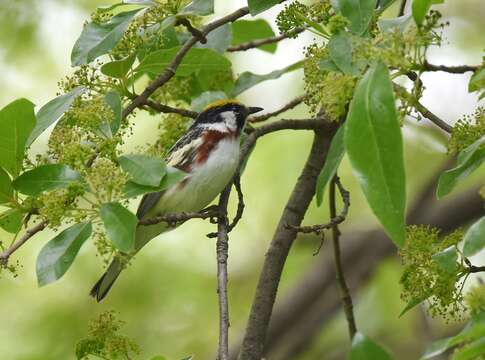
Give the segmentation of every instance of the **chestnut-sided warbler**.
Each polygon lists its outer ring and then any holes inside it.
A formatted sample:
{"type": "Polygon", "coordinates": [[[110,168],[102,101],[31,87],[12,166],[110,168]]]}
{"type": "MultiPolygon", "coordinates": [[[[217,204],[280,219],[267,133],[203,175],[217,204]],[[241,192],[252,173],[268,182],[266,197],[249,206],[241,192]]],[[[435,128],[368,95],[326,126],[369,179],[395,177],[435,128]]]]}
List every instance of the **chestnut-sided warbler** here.
{"type": "MultiPolygon", "coordinates": [[[[189,129],[175,144],[170,150],[166,159],[167,165],[180,169],[187,173],[184,179],[167,190],[148,194],[143,197],[137,211],[137,216],[140,220],[152,218],[156,216],[170,213],[195,212],[202,210],[220,193],[233,177],[238,166],[240,147],[240,137],[248,116],[263,109],[258,107],[247,107],[234,100],[220,100],[209,105],[199,114],[189,129]]],[[[119,257],[115,257],[103,275],[92,289],[90,294],[99,302],[105,297],[124,267],[124,262],[119,257]]],[[[135,235],[135,253],[156,236],[171,229],[166,223],[162,222],[157,224],[137,227],[135,235]]],[[[126,254],[128,258],[134,254],[126,254]]]]}

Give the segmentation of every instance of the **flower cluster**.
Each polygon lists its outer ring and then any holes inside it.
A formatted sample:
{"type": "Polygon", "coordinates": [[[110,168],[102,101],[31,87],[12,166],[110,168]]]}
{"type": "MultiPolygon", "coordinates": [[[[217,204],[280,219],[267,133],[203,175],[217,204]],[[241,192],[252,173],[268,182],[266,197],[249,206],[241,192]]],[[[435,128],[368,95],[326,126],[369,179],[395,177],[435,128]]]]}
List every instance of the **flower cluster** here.
{"type": "Polygon", "coordinates": [[[400,250],[400,254],[404,268],[400,281],[403,288],[402,299],[407,302],[416,299],[427,299],[429,313],[433,316],[441,316],[447,319],[458,319],[462,316],[463,308],[462,282],[463,266],[457,261],[455,270],[444,269],[432,256],[451,246],[455,246],[461,240],[463,235],[462,231],[456,231],[440,239],[438,229],[427,226],[409,226],[407,230],[407,236],[405,246],[400,250]]]}
{"type": "Polygon", "coordinates": [[[464,115],[463,118],[456,122],[453,127],[451,137],[448,144],[448,152],[454,155],[470,145],[483,136],[485,136],[485,107],[481,106],[476,109],[474,113],[470,115],[464,115]]]}
{"type": "Polygon", "coordinates": [[[182,135],[186,132],[188,127],[191,120],[187,118],[177,114],[167,114],[161,123],[160,128],[161,132],[155,144],[154,144],[148,149],[148,153],[149,153],[155,156],[165,157],[169,150],[182,135]]]}
{"type": "Polygon", "coordinates": [[[108,311],[101,314],[97,320],[93,321],[90,325],[87,337],[79,341],[76,346],[76,356],[78,360],[89,359],[90,355],[105,359],[131,359],[133,355],[137,355],[141,352],[139,346],[131,339],[126,336],[118,334],[124,322],[116,318],[117,314],[113,311],[108,311]]]}

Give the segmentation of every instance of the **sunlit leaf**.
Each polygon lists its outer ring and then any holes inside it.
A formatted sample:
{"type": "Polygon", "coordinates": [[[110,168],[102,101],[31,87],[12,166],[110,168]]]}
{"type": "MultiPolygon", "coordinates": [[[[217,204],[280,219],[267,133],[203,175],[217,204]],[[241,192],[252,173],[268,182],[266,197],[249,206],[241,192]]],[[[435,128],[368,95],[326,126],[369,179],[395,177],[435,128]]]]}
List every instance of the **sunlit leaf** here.
{"type": "MultiPolygon", "coordinates": [[[[231,62],[223,56],[211,49],[192,48],[186,55],[177,69],[176,76],[187,76],[198,71],[205,70],[216,72],[231,68],[231,62]]],[[[173,59],[181,47],[176,47],[169,49],[156,51],[146,56],[135,70],[138,72],[144,72],[156,74],[163,72],[173,59]]]]}
{"type": "Polygon", "coordinates": [[[343,16],[349,19],[351,24],[350,28],[353,33],[357,35],[361,35],[366,32],[372,19],[376,5],[376,0],[338,0],[338,7],[343,16]]]}
{"type": "Polygon", "coordinates": [[[441,198],[451,192],[458,183],[469,175],[481,165],[485,160],[485,136],[484,136],[460,152],[457,162],[457,166],[453,168],[443,172],[439,178],[437,189],[437,197],[441,198]]]}
{"type": "Polygon", "coordinates": [[[12,102],[0,110],[0,167],[2,167],[14,177],[18,175],[22,166],[27,140],[35,126],[36,121],[34,113],[34,104],[25,99],[19,99],[12,102]]]}
{"type": "MultiPolygon", "coordinates": [[[[251,41],[259,39],[263,39],[275,36],[275,34],[268,22],[262,19],[256,20],[239,20],[232,23],[232,45],[237,45],[251,41]]],[[[277,47],[277,43],[268,44],[258,47],[258,49],[272,53],[276,51],[277,47]]]]}
{"type": "Polygon", "coordinates": [[[333,35],[330,39],[328,44],[329,54],[335,65],[344,73],[350,75],[357,75],[358,71],[357,67],[353,66],[352,61],[352,43],[349,33],[341,32],[333,35]]]}
{"type": "Polygon", "coordinates": [[[15,209],[10,209],[0,214],[0,227],[6,231],[14,234],[18,232],[22,227],[23,213],[19,208],[13,208],[15,209]]]}
{"type": "Polygon", "coordinates": [[[385,32],[388,31],[393,31],[398,28],[400,32],[404,32],[412,17],[410,13],[399,17],[388,19],[381,19],[378,21],[378,25],[381,31],[385,32]]]}
{"type": "Polygon", "coordinates": [[[273,71],[267,74],[255,74],[251,72],[243,72],[238,78],[232,91],[231,96],[235,97],[252,87],[264,81],[276,79],[287,73],[298,69],[302,67],[303,63],[301,61],[282,69],[273,71]]]}
{"type": "Polygon", "coordinates": [[[92,231],[92,227],[91,223],[80,223],[74,225],[63,231],[51,240],[43,247],[38,256],[36,266],[38,285],[43,286],[53,282],[62,277],[70,267],[78,253],[80,248],[89,237],[92,231]]]}
{"type": "Polygon", "coordinates": [[[0,204],[8,203],[12,201],[13,199],[13,189],[11,180],[8,174],[1,168],[0,169],[0,204]]]}
{"type": "Polygon", "coordinates": [[[24,172],[23,174],[13,181],[13,187],[20,192],[27,195],[36,196],[42,192],[66,187],[70,184],[77,181],[81,181],[82,179],[81,175],[76,171],[65,165],[59,164],[48,164],[39,166],[31,170],[24,172]]]}
{"type": "Polygon", "coordinates": [[[166,167],[165,163],[161,158],[148,156],[139,154],[135,154],[131,155],[125,155],[118,158],[121,168],[130,175],[132,181],[140,185],[155,186],[159,185],[166,172],[166,167]]]}
{"type": "Polygon", "coordinates": [[[151,6],[153,6],[157,5],[157,2],[153,0],[122,0],[122,2],[111,5],[102,5],[97,7],[97,9],[104,11],[110,11],[120,6],[127,5],[151,6]]]}
{"type": "Polygon", "coordinates": [[[130,69],[133,64],[136,57],[136,53],[132,54],[122,59],[113,61],[102,65],[100,69],[102,73],[111,77],[118,78],[123,78],[127,73],[130,69]]]}
{"type": "Polygon", "coordinates": [[[150,193],[166,190],[179,182],[184,179],[187,174],[184,172],[177,169],[171,167],[167,167],[167,171],[161,182],[159,186],[153,187],[151,186],[141,185],[131,181],[128,181],[124,190],[126,198],[130,198],[145,194],[150,193]]]}
{"type": "Polygon", "coordinates": [[[274,6],[279,3],[280,3],[281,0],[248,0],[248,5],[250,12],[251,15],[256,15],[274,6]]]}
{"type": "Polygon", "coordinates": [[[458,265],[457,261],[458,259],[458,254],[455,246],[450,246],[444,250],[437,253],[432,256],[433,260],[437,262],[440,267],[444,270],[450,273],[456,272],[458,265]]]}
{"type": "Polygon", "coordinates": [[[141,9],[133,10],[119,13],[108,21],[100,24],[92,22],[85,25],[81,34],[77,40],[72,50],[71,57],[71,62],[72,66],[77,66],[89,63],[98,57],[105,54],[115,47],[124,34],[129,25],[132,20],[141,9]]]}
{"type": "Polygon", "coordinates": [[[477,253],[482,250],[485,246],[485,216],[474,223],[470,227],[464,236],[464,246],[463,251],[464,255],[468,257],[473,255],[477,253]]]}
{"type": "Polygon", "coordinates": [[[188,14],[193,15],[198,15],[202,16],[209,15],[213,13],[214,13],[214,0],[193,0],[192,2],[187,5],[182,9],[181,14],[188,15],[188,14]]]}
{"type": "Polygon", "coordinates": [[[102,220],[108,237],[117,249],[124,252],[131,252],[134,248],[135,232],[138,221],[137,217],[119,203],[115,202],[103,204],[100,209],[100,216],[102,220]]]}
{"type": "Polygon", "coordinates": [[[28,146],[51,125],[55,123],[70,107],[75,99],[83,93],[87,89],[81,86],[75,88],[68,93],[57,97],[53,99],[40,108],[36,115],[36,124],[27,141],[27,146],[28,146]]]}
{"type": "Polygon", "coordinates": [[[351,360],[392,360],[391,355],[385,350],[373,341],[361,333],[356,333],[352,341],[352,347],[349,358],[351,360]]]}
{"type": "Polygon", "coordinates": [[[404,244],[405,234],[405,215],[406,193],[402,138],[391,81],[387,67],[381,63],[375,63],[366,73],[357,85],[345,125],[345,131],[344,140],[353,171],[357,178],[367,200],[372,210],[396,245],[400,247],[404,244]]]}
{"type": "Polygon", "coordinates": [[[434,4],[440,4],[444,2],[444,0],[413,0],[412,5],[412,14],[416,24],[421,25],[430,7],[434,4]]]}
{"type": "Polygon", "coordinates": [[[485,88],[485,68],[480,68],[473,74],[469,81],[468,90],[470,92],[472,92],[480,90],[485,88]]]}
{"type": "Polygon", "coordinates": [[[192,100],[191,105],[191,109],[198,112],[202,111],[207,105],[217,100],[225,99],[228,97],[227,96],[224,92],[220,91],[207,91],[192,100]]]}
{"type": "Polygon", "coordinates": [[[332,179],[336,172],[339,166],[345,152],[344,139],[344,129],[342,125],[337,131],[333,138],[328,151],[324,166],[321,171],[318,177],[316,188],[316,197],[317,205],[319,206],[322,204],[324,191],[327,184],[332,179]]]}

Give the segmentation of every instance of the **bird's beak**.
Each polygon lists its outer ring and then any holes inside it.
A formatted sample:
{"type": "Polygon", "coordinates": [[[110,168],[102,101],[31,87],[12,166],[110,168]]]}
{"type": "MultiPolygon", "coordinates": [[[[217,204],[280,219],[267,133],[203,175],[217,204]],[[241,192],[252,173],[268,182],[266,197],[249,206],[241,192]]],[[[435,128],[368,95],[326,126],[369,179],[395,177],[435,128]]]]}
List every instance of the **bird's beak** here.
{"type": "Polygon", "coordinates": [[[249,114],[253,114],[263,110],[265,109],[258,107],[249,107],[248,110],[249,110],[249,114]]]}

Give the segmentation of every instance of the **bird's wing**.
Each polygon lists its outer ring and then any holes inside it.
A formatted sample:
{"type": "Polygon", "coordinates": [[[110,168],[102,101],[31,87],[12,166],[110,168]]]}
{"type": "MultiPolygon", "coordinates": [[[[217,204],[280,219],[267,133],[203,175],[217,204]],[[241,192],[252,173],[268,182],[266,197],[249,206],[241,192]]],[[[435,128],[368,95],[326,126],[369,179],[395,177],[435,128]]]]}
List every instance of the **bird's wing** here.
{"type": "MultiPolygon", "coordinates": [[[[198,148],[202,141],[202,134],[204,129],[196,127],[191,127],[184,136],[181,137],[172,147],[168,152],[166,159],[167,165],[189,173],[191,170],[191,166],[195,158],[198,148]]],[[[163,195],[164,191],[156,192],[144,195],[139,205],[136,215],[140,220],[155,206],[163,195]]]]}

